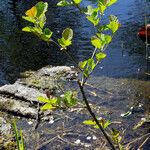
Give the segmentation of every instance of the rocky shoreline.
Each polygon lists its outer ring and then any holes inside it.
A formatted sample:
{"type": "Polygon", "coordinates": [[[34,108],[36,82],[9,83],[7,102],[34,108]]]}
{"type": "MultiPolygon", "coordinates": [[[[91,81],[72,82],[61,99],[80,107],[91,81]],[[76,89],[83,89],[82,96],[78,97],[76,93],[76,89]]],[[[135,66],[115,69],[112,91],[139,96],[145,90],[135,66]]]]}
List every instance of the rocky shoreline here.
{"type": "MultiPolygon", "coordinates": [[[[49,149],[64,150],[69,149],[74,150],[78,149],[83,150],[98,150],[99,147],[104,147],[105,150],[109,149],[103,136],[96,130],[82,124],[84,120],[91,118],[83,105],[78,108],[73,108],[65,110],[47,111],[43,112],[39,110],[39,105],[43,104],[36,99],[40,96],[46,97],[47,91],[51,93],[53,97],[63,94],[63,91],[73,88],[78,91],[78,87],[74,81],[68,82],[68,80],[76,79],[78,72],[75,68],[66,66],[47,66],[36,71],[28,71],[21,73],[21,77],[13,84],[7,84],[0,87],[0,149],[9,150],[15,150],[15,144],[12,129],[12,121],[13,119],[17,120],[17,127],[23,130],[23,131],[27,149],[32,150],[41,150],[42,148],[49,149]],[[40,123],[38,124],[38,116],[41,119],[40,123]],[[37,124],[39,128],[36,128],[37,124]],[[86,139],[90,137],[90,140],[86,139]]],[[[93,77],[86,86],[86,94],[93,110],[100,117],[105,117],[110,118],[117,123],[112,123],[112,126],[120,127],[126,127],[129,123],[132,124],[128,134],[130,138],[130,131],[139,135],[146,134],[149,129],[147,125],[143,132],[132,131],[132,127],[142,118],[149,116],[148,105],[149,107],[149,101],[148,99],[150,86],[149,82],[142,81],[131,79],[118,79],[103,77],[93,77]],[[131,116],[129,116],[130,120],[121,117],[120,114],[124,113],[132,106],[134,106],[133,112],[131,116]],[[142,94],[137,95],[137,91],[142,94]]]]}
{"type": "Polygon", "coordinates": [[[7,84],[3,86],[0,87],[0,113],[1,111],[0,120],[0,149],[10,149],[10,144],[13,148],[15,147],[12,138],[12,128],[10,122],[7,117],[3,117],[7,114],[11,114],[11,116],[22,117],[24,117],[28,119],[36,119],[38,113],[40,114],[41,119],[47,120],[47,121],[51,119],[51,113],[49,112],[45,113],[41,112],[38,112],[38,107],[38,103],[42,103],[36,99],[40,96],[46,97],[46,90],[53,91],[54,96],[55,95],[60,94],[60,87],[63,88],[63,85],[67,83],[65,82],[69,79],[75,78],[77,74],[77,70],[76,72],[73,67],[63,66],[58,66],[54,67],[50,66],[46,66],[39,70],[34,72],[35,71],[28,71],[21,74],[21,78],[17,80],[14,84],[7,84]]]}

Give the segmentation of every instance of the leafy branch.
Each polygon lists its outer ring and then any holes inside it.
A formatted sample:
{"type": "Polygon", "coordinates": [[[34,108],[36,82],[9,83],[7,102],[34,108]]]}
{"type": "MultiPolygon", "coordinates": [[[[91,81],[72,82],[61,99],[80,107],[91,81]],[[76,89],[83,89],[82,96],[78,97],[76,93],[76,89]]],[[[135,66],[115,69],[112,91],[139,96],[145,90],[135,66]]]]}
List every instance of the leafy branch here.
{"type": "MultiPolygon", "coordinates": [[[[48,43],[53,43],[57,45],[61,51],[65,52],[68,57],[75,63],[80,70],[82,74],[81,79],[78,79],[78,84],[84,101],[86,105],[88,111],[92,117],[97,128],[99,128],[110,145],[113,150],[115,150],[115,146],[107,134],[104,129],[110,124],[106,121],[105,123],[100,122],[95,115],[92,110],[87,99],[84,89],[84,85],[89,77],[93,72],[99,63],[106,57],[105,50],[111,42],[115,33],[118,29],[120,25],[118,20],[116,16],[112,15],[109,16],[109,23],[101,26],[101,21],[106,9],[110,6],[117,2],[117,0],[97,0],[97,5],[95,8],[90,5],[86,7],[82,8],[80,5],[83,0],[60,0],[57,5],[60,6],[72,6],[77,7],[79,11],[85,15],[87,20],[92,23],[95,28],[95,35],[92,36],[90,42],[94,49],[91,57],[78,63],[76,61],[66,48],[72,44],[73,32],[72,28],[66,28],[62,33],[62,37],[55,41],[51,38],[53,33],[49,28],[45,28],[44,26],[46,22],[46,17],[45,13],[47,12],[48,4],[41,1],[34,6],[30,9],[26,11],[26,15],[22,18],[34,24],[32,26],[28,26],[22,29],[24,31],[33,33],[41,39],[48,43]]],[[[63,108],[72,107],[76,105],[78,100],[77,98],[77,92],[67,91],[64,95],[64,97],[57,97],[49,98],[47,99],[39,96],[38,100],[45,103],[41,108],[42,110],[53,109],[59,109],[63,108]]],[[[112,138],[115,143],[119,146],[121,140],[118,140],[118,136],[112,131],[112,138]]]]}

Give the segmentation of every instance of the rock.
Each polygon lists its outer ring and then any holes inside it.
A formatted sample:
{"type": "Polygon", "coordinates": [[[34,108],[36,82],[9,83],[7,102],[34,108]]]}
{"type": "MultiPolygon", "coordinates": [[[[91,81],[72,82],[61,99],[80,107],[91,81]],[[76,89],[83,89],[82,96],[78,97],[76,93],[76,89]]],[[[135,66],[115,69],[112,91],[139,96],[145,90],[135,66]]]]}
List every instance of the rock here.
{"type": "Polygon", "coordinates": [[[0,86],[0,94],[4,94],[13,96],[14,97],[20,98],[22,100],[27,101],[33,103],[35,103],[36,102],[37,104],[37,97],[41,96],[46,97],[46,95],[40,92],[39,91],[39,90],[25,86],[26,85],[21,85],[21,84],[17,82],[11,85],[10,84],[2,86],[1,88],[0,86]]]}
{"type": "Polygon", "coordinates": [[[11,125],[8,123],[7,122],[4,118],[0,117],[0,135],[4,136],[7,135],[11,134],[11,125]]]}
{"type": "Polygon", "coordinates": [[[39,74],[42,76],[59,77],[57,76],[61,75],[62,77],[67,75],[67,74],[71,73],[72,69],[70,67],[66,66],[57,66],[55,67],[45,67],[39,70],[38,73],[39,74]]]}
{"type": "Polygon", "coordinates": [[[0,117],[0,149],[9,150],[15,150],[16,148],[16,144],[13,140],[12,128],[10,123],[7,122],[9,121],[7,121],[2,117],[0,117]]]}
{"type": "Polygon", "coordinates": [[[26,117],[35,118],[37,113],[37,110],[35,106],[31,106],[30,103],[22,101],[21,101],[18,99],[13,99],[5,97],[0,96],[0,110],[11,113],[15,115],[23,116],[26,117]]]}
{"type": "MultiPolygon", "coordinates": [[[[58,66],[54,67],[50,66],[48,66],[36,71],[28,71],[24,73],[21,74],[22,78],[18,79],[14,84],[7,84],[1,87],[0,88],[0,110],[6,111],[16,115],[28,117],[32,118],[36,118],[37,112],[37,106],[38,100],[36,99],[40,96],[46,97],[46,90],[49,91],[53,91],[54,96],[58,94],[58,91],[64,86],[62,85],[66,83],[66,77],[70,74],[76,74],[77,71],[73,70],[71,67],[63,66],[58,66]]],[[[44,117],[47,115],[43,116],[44,117]]]]}

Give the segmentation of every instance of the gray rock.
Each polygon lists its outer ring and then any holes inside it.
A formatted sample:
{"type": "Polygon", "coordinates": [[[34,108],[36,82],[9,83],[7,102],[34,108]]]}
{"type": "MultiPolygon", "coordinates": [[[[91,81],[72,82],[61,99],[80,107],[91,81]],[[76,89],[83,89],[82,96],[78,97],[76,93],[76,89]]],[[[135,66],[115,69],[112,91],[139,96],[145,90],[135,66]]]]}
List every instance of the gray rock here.
{"type": "Polygon", "coordinates": [[[7,122],[4,118],[0,117],[0,135],[2,135],[2,136],[11,134],[11,124],[7,123],[7,122]]]}
{"type": "Polygon", "coordinates": [[[0,92],[1,94],[5,94],[12,95],[21,99],[23,99],[29,102],[37,102],[37,98],[40,96],[46,97],[46,95],[40,92],[36,89],[28,87],[24,85],[21,85],[21,84],[17,82],[11,85],[9,84],[10,85],[5,85],[1,87],[0,88],[0,92]]]}
{"type": "MultiPolygon", "coordinates": [[[[41,69],[35,72],[33,71],[28,71],[23,74],[23,78],[18,79],[14,84],[8,84],[1,87],[0,88],[0,110],[8,112],[11,112],[12,114],[29,117],[32,118],[36,118],[37,112],[37,102],[38,102],[37,98],[40,96],[46,97],[45,90],[50,90],[48,91],[54,90],[54,97],[56,93],[57,94],[56,90],[57,92],[63,83],[64,85],[66,81],[64,80],[68,75],[69,74],[73,74],[77,72],[73,71],[71,67],[63,66],[59,66],[53,67],[49,66],[41,69]]],[[[46,115],[42,116],[45,117],[46,115]]]]}
{"type": "Polygon", "coordinates": [[[39,70],[38,73],[39,74],[42,76],[44,75],[54,77],[56,77],[57,74],[57,76],[60,75],[65,75],[69,74],[72,70],[71,67],[65,66],[57,66],[55,67],[45,67],[39,70]]]}

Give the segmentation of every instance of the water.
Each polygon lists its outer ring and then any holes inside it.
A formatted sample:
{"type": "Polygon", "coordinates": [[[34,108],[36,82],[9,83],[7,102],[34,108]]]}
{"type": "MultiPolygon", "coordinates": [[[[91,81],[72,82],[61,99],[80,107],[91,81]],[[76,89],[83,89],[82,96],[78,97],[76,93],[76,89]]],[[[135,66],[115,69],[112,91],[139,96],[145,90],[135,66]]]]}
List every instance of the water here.
{"type": "MultiPolygon", "coordinates": [[[[35,37],[30,34],[21,32],[21,28],[25,26],[27,22],[22,20],[21,16],[25,13],[24,12],[36,3],[35,1],[29,3],[23,0],[21,1],[17,1],[14,3],[10,0],[1,0],[0,5],[0,47],[1,53],[0,66],[0,84],[4,84],[7,82],[14,82],[18,77],[20,72],[27,70],[36,70],[44,66],[49,64],[56,65],[66,65],[71,64],[70,60],[66,59],[66,56],[58,51],[57,47],[53,45],[48,46],[44,43],[40,41],[35,37]]],[[[118,78],[119,77],[137,77],[140,72],[142,76],[145,69],[145,45],[138,39],[137,34],[138,28],[144,24],[144,16],[149,14],[149,10],[148,10],[150,3],[138,0],[126,0],[128,1],[119,0],[117,4],[113,6],[106,12],[106,16],[108,14],[112,14],[117,15],[122,25],[120,29],[116,35],[112,43],[107,50],[107,58],[98,67],[94,74],[96,76],[106,76],[118,78]]],[[[90,45],[90,38],[93,34],[93,26],[83,16],[79,14],[78,10],[71,8],[56,8],[56,2],[51,2],[49,5],[49,10],[47,14],[47,19],[48,21],[46,25],[51,28],[54,33],[54,38],[60,37],[63,29],[67,27],[71,27],[74,31],[74,39],[73,46],[70,47],[70,51],[77,61],[82,60],[85,58],[89,57],[93,49],[90,45]]],[[[94,2],[86,0],[83,5],[91,4],[94,2]]]]}
{"type": "MultiPolygon", "coordinates": [[[[130,118],[130,124],[127,119],[123,121],[132,126],[133,126],[133,122],[137,122],[140,118],[149,113],[149,104],[148,99],[150,87],[149,81],[141,81],[146,79],[144,73],[146,71],[145,50],[145,45],[137,36],[137,32],[140,27],[144,25],[144,19],[146,14],[149,23],[150,21],[149,14],[150,16],[150,2],[142,0],[118,0],[118,3],[112,6],[106,13],[103,21],[107,22],[107,15],[112,14],[117,15],[122,25],[111,44],[106,51],[107,57],[97,68],[93,74],[93,78],[89,81],[96,86],[96,90],[102,89],[114,95],[108,103],[105,98],[101,101],[99,103],[105,107],[117,112],[113,117],[118,119],[117,115],[129,110],[134,104],[142,103],[144,106],[141,112],[136,113],[130,118]]],[[[21,32],[21,28],[27,25],[27,22],[21,19],[21,17],[27,9],[31,8],[37,1],[28,2],[25,0],[19,0],[14,3],[10,0],[1,0],[0,3],[0,85],[2,85],[15,82],[21,72],[28,70],[37,70],[42,67],[50,64],[53,65],[73,65],[69,59],[62,53],[58,49],[54,44],[49,46],[30,34],[21,32]]],[[[90,44],[90,38],[93,34],[93,26],[85,19],[83,15],[80,15],[77,9],[71,8],[58,8],[55,1],[51,1],[49,4],[49,10],[47,14],[47,22],[46,26],[50,27],[54,34],[54,38],[56,39],[61,36],[61,32],[67,27],[71,27],[74,31],[74,37],[73,44],[70,48],[70,52],[77,61],[83,60],[91,55],[93,48],[90,44]]],[[[93,0],[84,0],[83,6],[90,4],[94,5],[93,0]]],[[[129,132],[128,136],[132,136],[129,132]]],[[[144,129],[143,132],[148,131],[144,129]]]]}

